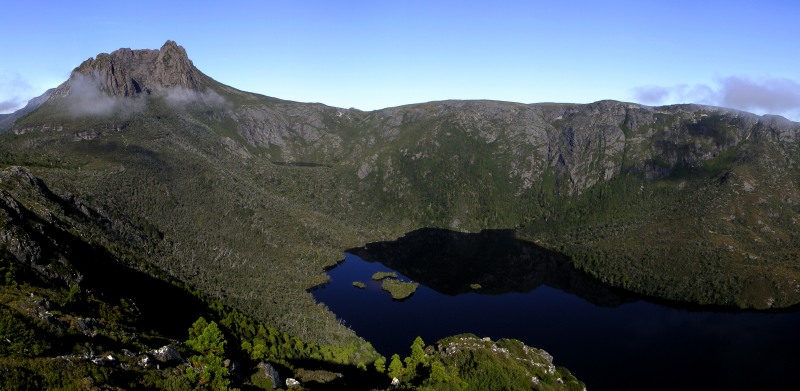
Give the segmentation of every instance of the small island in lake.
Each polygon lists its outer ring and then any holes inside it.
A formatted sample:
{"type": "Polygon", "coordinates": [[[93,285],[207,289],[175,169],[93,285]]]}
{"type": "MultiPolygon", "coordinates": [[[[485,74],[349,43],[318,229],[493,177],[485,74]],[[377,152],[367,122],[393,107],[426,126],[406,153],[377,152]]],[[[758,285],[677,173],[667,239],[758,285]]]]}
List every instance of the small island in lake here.
{"type": "Polygon", "coordinates": [[[355,287],[360,289],[364,289],[366,286],[367,285],[363,282],[359,281],[353,281],[352,284],[355,287]]]}
{"type": "Polygon", "coordinates": [[[394,300],[402,300],[407,298],[413,294],[416,290],[419,284],[414,282],[404,282],[393,278],[383,279],[382,285],[382,289],[390,293],[394,300]]]}
{"type": "Polygon", "coordinates": [[[377,272],[372,275],[372,279],[376,281],[379,281],[388,278],[392,278],[396,279],[398,275],[394,272],[377,272]]]}

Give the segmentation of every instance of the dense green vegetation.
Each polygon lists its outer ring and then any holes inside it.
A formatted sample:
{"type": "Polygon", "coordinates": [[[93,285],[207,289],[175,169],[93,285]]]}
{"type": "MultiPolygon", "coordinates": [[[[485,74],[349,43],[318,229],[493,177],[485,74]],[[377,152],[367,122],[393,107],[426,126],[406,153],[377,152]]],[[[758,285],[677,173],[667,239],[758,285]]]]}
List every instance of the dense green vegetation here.
{"type": "MultiPolygon", "coordinates": [[[[800,243],[796,228],[797,186],[787,186],[768,175],[754,176],[753,167],[736,166],[727,154],[711,160],[699,173],[687,174],[661,182],[645,181],[632,175],[624,175],[591,189],[579,199],[571,201],[560,214],[547,222],[531,221],[517,233],[568,254],[576,265],[608,283],[648,295],[698,303],[763,308],[774,306],[784,307],[797,303],[796,290],[786,288],[797,284],[800,267],[795,261],[800,243]],[[742,190],[758,180],[760,189],[742,190]]],[[[754,154],[775,154],[753,146],[744,146],[739,152],[745,161],[754,154]]],[[[798,178],[797,172],[785,172],[793,178],[798,178]]]]}
{"type": "MultiPolygon", "coordinates": [[[[123,389],[220,389],[256,386],[250,376],[259,362],[280,365],[283,377],[307,367],[342,364],[355,365],[360,362],[371,363],[378,356],[367,343],[316,345],[266,325],[184,283],[172,278],[137,254],[122,251],[112,242],[114,231],[102,213],[82,201],[60,197],[25,170],[11,169],[3,172],[0,205],[0,221],[4,230],[15,233],[13,238],[6,238],[0,256],[3,279],[0,285],[0,335],[7,344],[0,344],[0,383],[3,389],[83,389],[87,387],[119,387],[123,389]],[[180,357],[161,362],[156,350],[163,346],[171,346],[180,357]]],[[[120,226],[130,226],[126,221],[115,221],[120,226]]],[[[132,241],[147,239],[140,237],[125,237],[132,241]]]]}
{"type": "Polygon", "coordinates": [[[364,282],[358,281],[354,281],[353,280],[352,285],[357,288],[362,289],[366,288],[366,284],[364,282]]]}
{"type": "Polygon", "coordinates": [[[386,372],[389,376],[399,380],[397,388],[402,389],[435,390],[567,390],[581,391],[585,389],[585,385],[574,377],[566,368],[553,366],[552,359],[546,352],[529,347],[516,340],[504,339],[494,342],[486,338],[480,339],[470,333],[446,338],[437,342],[436,346],[426,346],[421,338],[417,337],[411,346],[410,355],[402,359],[396,353],[391,359],[386,372]]]}
{"type": "Polygon", "coordinates": [[[414,282],[407,282],[396,279],[391,278],[387,278],[382,280],[381,288],[386,291],[389,292],[394,300],[401,300],[405,299],[409,297],[415,292],[419,285],[418,283],[414,282]]]}
{"type": "Polygon", "coordinates": [[[397,278],[397,274],[393,272],[377,272],[372,275],[372,279],[376,281],[378,281],[383,280],[388,278],[392,278],[396,279],[397,278]]]}
{"type": "MultiPolygon", "coordinates": [[[[552,369],[551,358],[545,352],[530,348],[517,341],[503,340],[496,343],[471,336],[460,336],[440,341],[435,349],[417,338],[411,346],[410,355],[402,360],[395,354],[388,365],[386,359],[358,347],[316,346],[258,322],[238,311],[174,281],[157,292],[162,308],[150,306],[144,301],[122,298],[128,305],[115,305],[107,300],[121,292],[84,291],[75,295],[74,290],[35,278],[36,272],[17,266],[0,287],[0,334],[8,343],[0,355],[0,386],[5,390],[72,389],[107,389],[218,390],[283,388],[260,368],[266,363],[280,369],[280,376],[298,378],[305,389],[385,389],[395,377],[400,389],[501,389],[579,390],[583,386],[563,368],[552,369]],[[146,322],[152,310],[164,312],[154,324],[146,322]],[[174,310],[187,305],[197,310],[190,313],[174,310]],[[185,331],[176,333],[171,326],[186,327],[185,331]],[[203,314],[192,323],[189,318],[196,314],[203,314]],[[170,350],[176,356],[159,356],[170,350]],[[172,334],[183,334],[177,341],[172,334]],[[180,292],[188,294],[182,300],[180,292]]],[[[134,270],[129,270],[130,277],[137,278],[134,270]]]]}

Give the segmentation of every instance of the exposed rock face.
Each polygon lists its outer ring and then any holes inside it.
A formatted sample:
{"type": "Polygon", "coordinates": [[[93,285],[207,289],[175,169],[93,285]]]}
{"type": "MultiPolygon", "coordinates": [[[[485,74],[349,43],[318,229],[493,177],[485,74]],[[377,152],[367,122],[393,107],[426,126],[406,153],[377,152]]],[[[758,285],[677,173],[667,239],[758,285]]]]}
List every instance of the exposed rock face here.
{"type": "MultiPolygon", "coordinates": [[[[202,103],[208,106],[221,106],[226,102],[217,91],[230,89],[211,79],[194,67],[185,50],[173,41],[168,41],[158,50],[133,50],[126,48],[116,50],[110,53],[103,53],[85,61],[72,72],[69,79],[56,88],[47,102],[54,102],[49,112],[57,115],[70,114],[71,117],[120,115],[125,117],[145,111],[147,97],[163,98],[173,111],[189,103],[202,103]]],[[[24,133],[30,129],[15,129],[15,133],[24,133]]],[[[49,126],[45,125],[40,128],[45,131],[49,126]]],[[[11,127],[10,123],[4,127],[11,127]]]]}
{"type": "Polygon", "coordinates": [[[76,329],[83,334],[87,336],[93,337],[98,334],[97,328],[99,327],[99,323],[95,319],[91,318],[80,318],[76,320],[76,329]]]}
{"type": "Polygon", "coordinates": [[[271,380],[273,389],[277,388],[281,381],[280,376],[277,370],[271,365],[267,363],[262,362],[257,365],[257,367],[259,370],[257,376],[267,379],[271,380]]]}
{"type": "Polygon", "coordinates": [[[569,104],[522,104],[478,101],[460,102],[445,101],[387,109],[365,114],[360,123],[368,122],[375,127],[372,144],[388,144],[401,150],[399,156],[363,155],[355,157],[354,172],[362,179],[379,182],[378,186],[404,194],[405,182],[399,175],[411,178],[413,173],[397,171],[398,162],[442,159],[449,154],[455,169],[487,156],[475,154],[474,149],[484,146],[491,151],[490,161],[509,163],[507,167],[497,167],[499,174],[510,177],[518,195],[535,189],[550,178],[554,180],[554,187],[561,195],[577,195],[596,184],[610,180],[623,172],[638,173],[647,178],[660,179],[671,175],[676,169],[696,167],[734,148],[749,137],[784,142],[797,142],[800,126],[780,117],[762,116],[715,107],[692,105],[653,107],[614,101],[603,101],[585,105],[569,104]],[[411,142],[398,145],[397,135],[415,128],[424,129],[411,142]],[[449,150],[447,143],[457,143],[469,148],[449,150]]]}
{"type": "Polygon", "coordinates": [[[512,179],[516,194],[534,190],[551,175],[560,195],[579,195],[596,184],[608,181],[623,172],[637,173],[649,179],[660,179],[672,175],[676,169],[696,167],[736,147],[749,138],[797,143],[800,136],[800,125],[777,116],[761,116],[729,109],[698,105],[679,105],[656,107],[613,101],[602,101],[589,104],[524,104],[488,101],[441,101],[390,108],[368,112],[289,102],[250,105],[234,108],[226,112],[236,125],[237,133],[250,144],[259,147],[278,147],[281,161],[312,161],[320,158],[349,163],[360,180],[394,192],[402,197],[414,173],[398,171],[398,163],[413,161],[412,166],[426,160],[450,158],[455,169],[482,158],[510,163],[498,173],[512,179]],[[492,156],[477,155],[475,149],[483,146],[492,151],[492,156]],[[449,144],[467,147],[449,149],[449,144]]]}
{"type": "MultiPolygon", "coordinates": [[[[70,79],[73,83],[82,76],[88,77],[104,92],[113,96],[137,96],[143,94],[150,94],[158,90],[169,88],[180,88],[193,91],[200,91],[204,89],[203,81],[206,77],[190,61],[184,48],[178,45],[173,41],[168,41],[158,50],[133,50],[125,48],[116,50],[109,54],[103,53],[87,60],[74,70],[70,79]]],[[[61,87],[59,92],[64,92],[61,87]]],[[[67,86],[71,85],[68,80],[67,86]]]]}
{"type": "Polygon", "coordinates": [[[156,360],[165,363],[174,363],[182,361],[182,358],[180,354],[175,348],[170,345],[166,345],[158,349],[152,351],[151,353],[156,360]]]}
{"type": "Polygon", "coordinates": [[[492,362],[496,365],[506,368],[509,372],[513,370],[516,376],[523,375],[519,379],[526,379],[532,389],[539,389],[540,382],[551,386],[544,389],[585,389],[585,385],[571,374],[566,368],[558,368],[553,363],[553,357],[544,350],[530,347],[517,340],[509,339],[501,339],[495,342],[488,338],[478,338],[471,333],[447,338],[439,341],[433,354],[456,361],[472,356],[477,352],[484,357],[483,361],[478,361],[475,370],[479,371],[481,366],[492,367],[487,363],[492,362]]]}

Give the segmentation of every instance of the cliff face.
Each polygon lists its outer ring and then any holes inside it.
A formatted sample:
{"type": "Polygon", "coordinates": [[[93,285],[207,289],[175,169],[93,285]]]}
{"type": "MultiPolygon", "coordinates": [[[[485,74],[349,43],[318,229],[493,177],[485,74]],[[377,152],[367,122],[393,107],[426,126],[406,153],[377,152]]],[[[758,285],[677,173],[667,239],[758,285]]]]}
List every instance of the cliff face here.
{"type": "Polygon", "coordinates": [[[149,95],[156,91],[171,88],[180,88],[193,91],[202,91],[205,87],[204,83],[205,75],[195,68],[183,47],[179,46],[173,41],[168,41],[158,50],[133,50],[125,48],[114,51],[109,54],[103,53],[87,60],[75,69],[65,87],[76,82],[76,78],[90,78],[101,91],[112,96],[122,96],[131,97],[145,94],[149,95]]]}
{"type": "Polygon", "coordinates": [[[800,135],[800,125],[779,117],[757,115],[723,108],[695,105],[652,107],[623,102],[603,101],[590,104],[524,104],[484,101],[443,101],[399,107],[367,112],[285,102],[232,108],[225,113],[235,121],[237,133],[249,144],[260,147],[279,147],[275,159],[289,161],[344,161],[352,164],[356,175],[367,182],[378,181],[379,186],[403,190],[410,174],[398,170],[397,162],[410,159],[416,167],[426,160],[436,160],[445,155],[466,167],[475,161],[474,148],[489,149],[480,153],[500,166],[493,175],[499,174],[512,180],[517,194],[536,189],[545,179],[554,181],[553,185],[561,195],[577,195],[596,184],[605,182],[624,172],[635,172],[650,180],[670,177],[676,170],[698,167],[749,140],[797,145],[800,135]]]}

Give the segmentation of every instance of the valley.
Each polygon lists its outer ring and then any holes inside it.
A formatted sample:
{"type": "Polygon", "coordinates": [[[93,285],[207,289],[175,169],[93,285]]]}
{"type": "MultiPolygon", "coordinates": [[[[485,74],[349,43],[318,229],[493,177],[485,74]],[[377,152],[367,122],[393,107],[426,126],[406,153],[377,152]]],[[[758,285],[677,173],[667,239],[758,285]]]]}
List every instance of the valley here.
{"type": "MultiPolygon", "coordinates": [[[[66,295],[73,286],[92,291],[90,274],[80,269],[82,258],[117,264],[186,288],[217,309],[236,312],[252,322],[253,332],[242,332],[230,323],[225,332],[252,341],[259,323],[275,329],[272,334],[296,337],[303,353],[276,352],[272,357],[313,358],[341,364],[371,364],[380,355],[308,291],[328,280],[324,270],[341,260],[343,250],[397,238],[420,228],[443,228],[463,232],[510,228],[518,238],[569,258],[576,269],[607,285],[648,296],[694,304],[753,309],[788,308],[800,302],[800,124],[773,116],[761,116],[717,107],[690,105],[651,107],[609,100],[588,104],[525,104],[490,101],[439,101],[365,112],[309,103],[292,102],[245,92],[219,83],[196,69],[183,48],[169,40],[160,50],[120,50],[96,56],[77,67],[68,80],[11,122],[0,122],[0,167],[3,209],[0,249],[4,262],[45,280],[44,287],[66,295]],[[54,232],[80,242],[83,250],[71,254],[54,232]]],[[[178,329],[187,331],[195,320],[188,317],[178,329]]],[[[243,357],[265,358],[245,349],[243,357]]],[[[420,385],[424,379],[406,376],[420,385]]],[[[186,338],[165,332],[172,339],[186,338]]]]}

